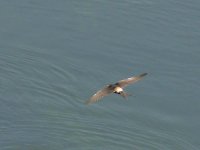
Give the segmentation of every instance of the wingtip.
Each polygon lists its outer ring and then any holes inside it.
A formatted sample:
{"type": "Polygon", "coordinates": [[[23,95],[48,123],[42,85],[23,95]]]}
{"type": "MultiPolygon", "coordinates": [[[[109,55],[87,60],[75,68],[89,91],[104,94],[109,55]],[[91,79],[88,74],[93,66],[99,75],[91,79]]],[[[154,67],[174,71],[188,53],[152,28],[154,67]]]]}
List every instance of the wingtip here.
{"type": "Polygon", "coordinates": [[[145,76],[149,73],[141,73],[143,74],[139,75],[141,77],[145,76]]]}
{"type": "Polygon", "coordinates": [[[89,105],[91,103],[90,100],[86,100],[88,101],[84,102],[85,105],[89,105]]]}

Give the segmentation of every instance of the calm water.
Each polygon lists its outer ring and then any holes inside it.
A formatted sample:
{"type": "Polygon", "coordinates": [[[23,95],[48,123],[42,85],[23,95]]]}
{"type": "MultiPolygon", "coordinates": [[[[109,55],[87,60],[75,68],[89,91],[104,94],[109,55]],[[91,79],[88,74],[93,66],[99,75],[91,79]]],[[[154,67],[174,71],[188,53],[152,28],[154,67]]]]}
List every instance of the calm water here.
{"type": "Polygon", "coordinates": [[[169,0],[165,1],[151,0],[67,0],[48,1],[22,0],[15,1],[1,0],[0,5],[0,136],[0,150],[7,150],[90,150],[179,150],[200,150],[200,79],[200,41],[200,0],[169,0]],[[97,103],[89,106],[84,105],[85,101],[96,91],[106,84],[111,83],[130,76],[139,74],[145,72],[150,73],[145,79],[127,88],[128,92],[134,94],[126,101],[114,94],[97,103]]]}

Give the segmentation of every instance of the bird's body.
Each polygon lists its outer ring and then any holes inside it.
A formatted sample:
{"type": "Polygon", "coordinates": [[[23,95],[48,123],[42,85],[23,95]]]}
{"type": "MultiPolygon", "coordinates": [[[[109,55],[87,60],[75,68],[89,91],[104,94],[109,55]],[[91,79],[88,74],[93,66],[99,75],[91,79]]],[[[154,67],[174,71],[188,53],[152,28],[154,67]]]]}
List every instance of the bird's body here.
{"type": "Polygon", "coordinates": [[[124,90],[121,88],[122,87],[116,86],[113,91],[113,92],[118,94],[124,90]]]}
{"type": "Polygon", "coordinates": [[[143,78],[148,73],[144,73],[137,76],[135,76],[122,80],[121,80],[114,84],[110,84],[106,86],[100,90],[95,93],[87,102],[86,100],[86,104],[90,104],[96,102],[105,96],[106,96],[112,93],[118,94],[125,98],[130,94],[125,93],[123,89],[125,87],[130,84],[134,83],[139,80],[143,78]]]}

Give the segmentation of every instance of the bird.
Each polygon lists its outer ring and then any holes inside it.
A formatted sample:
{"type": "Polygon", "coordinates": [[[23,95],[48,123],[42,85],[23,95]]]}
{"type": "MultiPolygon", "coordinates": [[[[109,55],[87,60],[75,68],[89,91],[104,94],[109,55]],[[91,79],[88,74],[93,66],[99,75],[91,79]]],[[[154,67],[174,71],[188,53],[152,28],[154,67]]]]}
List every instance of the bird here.
{"type": "Polygon", "coordinates": [[[100,100],[105,96],[110,95],[108,94],[114,93],[119,95],[126,99],[130,94],[129,94],[125,92],[124,92],[123,88],[124,88],[130,84],[132,84],[140,80],[149,73],[142,73],[142,74],[135,76],[130,77],[126,79],[121,80],[113,84],[111,84],[107,85],[90,97],[89,100],[86,101],[85,104],[91,104],[96,102],[100,100]]]}

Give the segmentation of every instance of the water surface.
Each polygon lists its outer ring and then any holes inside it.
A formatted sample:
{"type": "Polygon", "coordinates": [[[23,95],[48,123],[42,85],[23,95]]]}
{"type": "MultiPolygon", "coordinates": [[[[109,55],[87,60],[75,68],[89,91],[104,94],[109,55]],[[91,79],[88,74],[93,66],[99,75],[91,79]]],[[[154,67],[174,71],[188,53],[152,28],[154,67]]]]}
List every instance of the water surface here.
{"type": "Polygon", "coordinates": [[[114,0],[61,1],[28,1],[22,0],[16,1],[0,0],[0,18],[1,22],[0,35],[0,133],[0,144],[1,150],[30,149],[28,150],[87,149],[128,150],[132,149],[167,150],[198,150],[200,146],[200,121],[199,117],[200,111],[199,74],[200,55],[199,48],[200,32],[199,28],[200,20],[200,1],[195,0],[189,1],[170,0],[161,2],[156,0],[124,0],[114,0]],[[93,105],[87,106],[83,104],[89,97],[106,84],[115,82],[124,78],[139,74],[145,72],[150,73],[145,79],[126,89],[132,96],[126,101],[116,95],[112,95],[93,105]]]}

